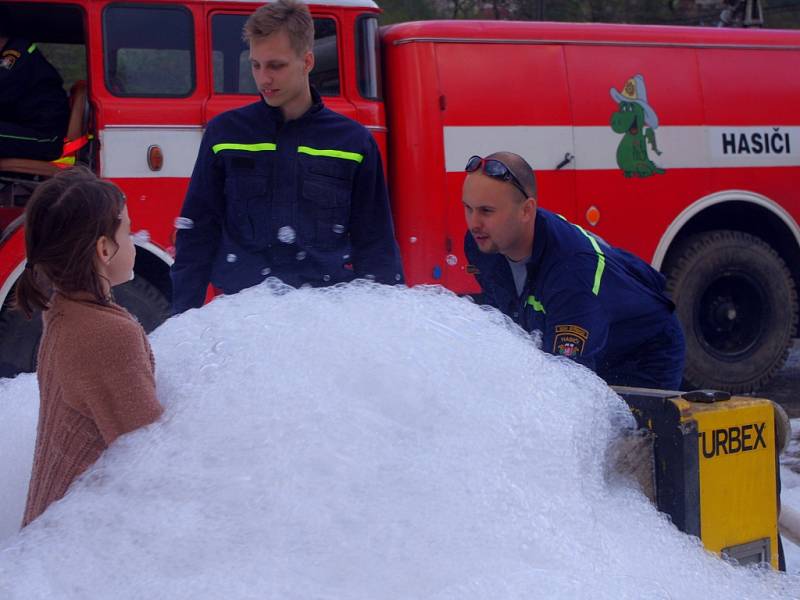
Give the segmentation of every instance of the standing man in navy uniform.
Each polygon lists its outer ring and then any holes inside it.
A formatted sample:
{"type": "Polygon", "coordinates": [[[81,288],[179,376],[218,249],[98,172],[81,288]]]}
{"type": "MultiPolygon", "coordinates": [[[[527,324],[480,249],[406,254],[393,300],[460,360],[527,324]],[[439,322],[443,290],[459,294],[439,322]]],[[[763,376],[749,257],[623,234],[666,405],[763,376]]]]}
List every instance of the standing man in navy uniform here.
{"type": "Polygon", "coordinates": [[[69,118],[69,106],[62,79],[56,70],[43,56],[36,45],[24,39],[13,37],[6,9],[0,7],[0,158],[25,158],[50,161],[57,159],[61,156],[69,118]]]}
{"type": "Polygon", "coordinates": [[[626,251],[611,247],[600,238],[548,211],[537,207],[536,184],[532,169],[522,157],[508,152],[499,152],[484,158],[473,156],[466,165],[467,176],[463,189],[463,201],[468,229],[465,239],[465,254],[482,290],[485,303],[496,307],[529,332],[541,331],[543,351],[569,357],[589,367],[610,384],[676,390],[680,388],[685,354],[684,338],[671,301],[664,294],[664,277],[644,262],[626,251]]]}
{"type": "Polygon", "coordinates": [[[296,0],[279,0],[258,9],[245,23],[244,34],[250,46],[250,65],[261,98],[256,103],[221,114],[208,124],[178,223],[176,258],[172,271],[174,312],[178,313],[203,304],[209,282],[230,295],[273,276],[292,286],[325,286],[361,277],[392,285],[403,281],[402,267],[395,238],[380,154],[373,137],[363,126],[326,108],[317,92],[310,86],[309,75],[314,65],[314,25],[307,7],[296,0]]]}

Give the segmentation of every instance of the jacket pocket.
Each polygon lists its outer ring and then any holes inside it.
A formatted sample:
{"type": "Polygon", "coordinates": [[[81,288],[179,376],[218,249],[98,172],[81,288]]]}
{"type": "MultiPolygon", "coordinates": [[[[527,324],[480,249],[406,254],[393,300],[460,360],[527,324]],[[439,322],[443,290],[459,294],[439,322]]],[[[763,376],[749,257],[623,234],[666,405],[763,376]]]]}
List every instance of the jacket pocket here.
{"type": "Polygon", "coordinates": [[[313,222],[313,227],[307,228],[311,244],[320,249],[330,249],[341,245],[347,234],[350,212],[353,171],[351,166],[335,159],[316,159],[304,161],[304,178],[302,184],[302,195],[305,206],[303,211],[313,222]]]}
{"type": "Polygon", "coordinates": [[[226,204],[226,226],[229,234],[245,246],[252,249],[264,249],[268,242],[269,198],[268,178],[259,174],[234,171],[227,176],[225,184],[226,204]]]}

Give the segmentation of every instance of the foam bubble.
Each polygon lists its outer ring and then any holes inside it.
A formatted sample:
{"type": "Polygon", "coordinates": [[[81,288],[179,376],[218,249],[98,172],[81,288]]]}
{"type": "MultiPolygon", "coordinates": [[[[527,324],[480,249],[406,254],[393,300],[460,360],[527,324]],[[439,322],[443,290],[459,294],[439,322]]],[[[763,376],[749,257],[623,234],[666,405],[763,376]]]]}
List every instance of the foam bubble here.
{"type": "Polygon", "coordinates": [[[279,230],[277,235],[279,240],[283,243],[289,244],[294,243],[296,237],[296,233],[294,229],[290,226],[282,226],[279,230]]]}
{"type": "Polygon", "coordinates": [[[151,236],[148,230],[140,230],[130,235],[135,240],[135,243],[141,244],[146,244],[150,242],[151,236]]]}
{"type": "Polygon", "coordinates": [[[192,229],[194,226],[194,222],[192,219],[185,217],[176,217],[174,224],[175,229],[192,229]]]}

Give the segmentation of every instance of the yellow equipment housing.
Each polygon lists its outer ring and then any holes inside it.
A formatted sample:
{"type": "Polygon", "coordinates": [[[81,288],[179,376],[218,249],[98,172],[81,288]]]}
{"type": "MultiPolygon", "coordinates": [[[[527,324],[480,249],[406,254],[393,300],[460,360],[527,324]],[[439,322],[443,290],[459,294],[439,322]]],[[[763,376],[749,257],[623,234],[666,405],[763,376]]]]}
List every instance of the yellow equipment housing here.
{"type": "Polygon", "coordinates": [[[721,392],[700,391],[687,393],[619,387],[615,389],[628,403],[639,425],[654,433],[654,474],[657,509],[670,515],[675,525],[684,532],[698,536],[707,549],[742,564],[767,563],[777,570],[779,562],[778,527],[778,466],[775,436],[775,415],[772,402],[764,399],[729,396],[721,392]]]}

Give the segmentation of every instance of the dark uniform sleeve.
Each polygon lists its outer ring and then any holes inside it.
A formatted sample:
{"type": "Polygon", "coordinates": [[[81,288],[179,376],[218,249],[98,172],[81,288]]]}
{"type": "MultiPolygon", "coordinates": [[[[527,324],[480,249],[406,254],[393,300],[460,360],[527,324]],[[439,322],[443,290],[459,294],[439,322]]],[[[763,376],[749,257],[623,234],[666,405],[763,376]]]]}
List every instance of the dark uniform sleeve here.
{"type": "MultiPolygon", "coordinates": [[[[27,41],[16,39],[9,41],[0,53],[0,105],[17,103],[27,91],[27,87],[20,83],[31,77],[31,65],[32,61],[29,53],[26,48],[30,45],[27,41]]],[[[1,114],[0,120],[5,120],[1,114]]]]}
{"type": "Polygon", "coordinates": [[[364,157],[356,173],[351,201],[350,234],[352,249],[352,262],[355,274],[359,277],[373,276],[379,283],[392,284],[402,283],[404,279],[398,246],[396,241],[380,153],[374,140],[370,134],[364,157]]]}
{"type": "Polygon", "coordinates": [[[210,280],[211,269],[219,245],[225,208],[224,185],[224,170],[221,162],[213,152],[210,140],[209,129],[203,138],[180,216],[188,221],[189,228],[178,228],[176,236],[176,258],[171,270],[173,289],[173,310],[176,315],[189,309],[202,306],[210,280]]]}
{"type": "Polygon", "coordinates": [[[548,277],[543,303],[546,311],[542,342],[542,350],[556,355],[562,355],[571,358],[593,370],[597,368],[598,362],[607,346],[609,327],[608,317],[598,297],[592,291],[596,268],[594,257],[560,266],[557,273],[548,277]]]}

